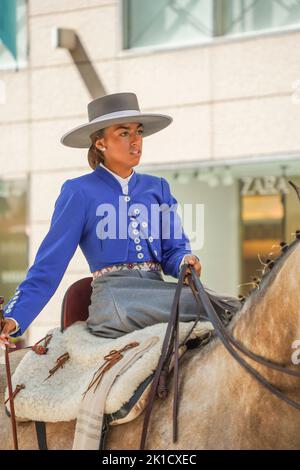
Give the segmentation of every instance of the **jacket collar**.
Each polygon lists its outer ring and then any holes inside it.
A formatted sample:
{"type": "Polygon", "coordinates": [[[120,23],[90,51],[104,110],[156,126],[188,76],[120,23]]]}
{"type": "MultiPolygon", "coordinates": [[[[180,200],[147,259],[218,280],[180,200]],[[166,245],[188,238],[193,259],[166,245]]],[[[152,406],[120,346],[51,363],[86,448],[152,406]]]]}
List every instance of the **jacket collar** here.
{"type": "MultiPolygon", "coordinates": [[[[95,168],[94,173],[99,177],[105,182],[122,193],[123,193],[123,190],[121,185],[119,181],[114,177],[112,173],[111,173],[101,166],[100,165],[95,168]]],[[[128,183],[128,193],[130,193],[133,189],[135,187],[137,175],[135,171],[134,171],[128,183]]]]}

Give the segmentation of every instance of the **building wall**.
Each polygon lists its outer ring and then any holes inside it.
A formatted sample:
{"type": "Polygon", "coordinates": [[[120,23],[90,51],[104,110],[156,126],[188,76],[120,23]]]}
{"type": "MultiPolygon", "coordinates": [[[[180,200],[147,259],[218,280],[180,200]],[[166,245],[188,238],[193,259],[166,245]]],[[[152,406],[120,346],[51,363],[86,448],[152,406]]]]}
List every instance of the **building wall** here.
{"type": "MultiPolygon", "coordinates": [[[[87,103],[99,95],[125,91],[136,92],[142,110],[170,114],[175,119],[171,126],[145,140],[141,167],[161,163],[212,161],[253,156],[285,154],[298,155],[300,148],[299,128],[300,108],[292,99],[292,85],[300,76],[300,50],[297,46],[300,39],[300,29],[283,33],[249,35],[238,39],[216,39],[210,44],[162,50],[120,51],[120,3],[116,0],[29,0],[28,22],[29,32],[29,67],[18,71],[0,71],[0,77],[6,84],[6,103],[0,105],[0,150],[2,157],[2,175],[8,177],[27,171],[31,178],[29,202],[30,263],[32,263],[38,247],[47,231],[54,204],[62,184],[66,179],[91,171],[87,163],[87,150],[64,148],[59,141],[62,134],[73,127],[87,121],[87,103]],[[75,54],[63,49],[52,49],[50,32],[53,27],[73,28],[79,36],[80,45],[75,54]]],[[[62,296],[70,282],[89,274],[86,261],[78,249],[57,292],[30,328],[30,341],[37,339],[48,329],[58,325],[62,296]]]]}

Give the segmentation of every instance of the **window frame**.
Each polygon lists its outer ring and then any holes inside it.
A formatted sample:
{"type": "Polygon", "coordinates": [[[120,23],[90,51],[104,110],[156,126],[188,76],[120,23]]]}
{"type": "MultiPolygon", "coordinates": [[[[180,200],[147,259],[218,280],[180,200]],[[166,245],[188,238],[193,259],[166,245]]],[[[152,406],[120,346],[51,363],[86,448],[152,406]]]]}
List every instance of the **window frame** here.
{"type": "MultiPolygon", "coordinates": [[[[128,13],[126,8],[124,8],[125,3],[128,0],[118,0],[118,25],[117,32],[118,36],[117,41],[117,58],[148,55],[157,53],[204,47],[213,46],[244,41],[248,41],[252,39],[260,39],[281,36],[300,32],[300,24],[296,25],[277,27],[244,32],[230,35],[223,35],[217,34],[222,30],[223,26],[219,20],[219,15],[214,16],[214,25],[213,27],[216,35],[209,39],[195,40],[197,41],[186,44],[165,44],[128,48],[124,48],[124,39],[127,33],[125,26],[126,18],[128,13]]],[[[222,0],[214,0],[214,10],[220,13],[222,10],[222,0]]]]}

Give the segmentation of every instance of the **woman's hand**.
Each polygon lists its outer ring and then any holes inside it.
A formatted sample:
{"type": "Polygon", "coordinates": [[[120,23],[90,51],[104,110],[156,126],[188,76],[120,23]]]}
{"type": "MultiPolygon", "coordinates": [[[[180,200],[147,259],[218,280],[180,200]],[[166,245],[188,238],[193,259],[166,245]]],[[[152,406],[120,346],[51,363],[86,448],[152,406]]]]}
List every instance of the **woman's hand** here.
{"type": "Polygon", "coordinates": [[[9,341],[9,334],[13,332],[16,328],[16,325],[14,321],[10,319],[4,319],[1,324],[0,344],[0,348],[5,350],[5,345],[6,345],[11,348],[16,348],[15,344],[9,341]]]}
{"type": "MultiPolygon", "coordinates": [[[[189,254],[190,255],[185,255],[184,260],[185,265],[187,263],[192,266],[193,266],[195,270],[198,277],[200,277],[202,269],[201,263],[195,255],[189,254]]],[[[184,284],[188,285],[187,276],[185,276],[184,284]]],[[[186,273],[191,273],[191,272],[190,268],[187,268],[186,273]]]]}

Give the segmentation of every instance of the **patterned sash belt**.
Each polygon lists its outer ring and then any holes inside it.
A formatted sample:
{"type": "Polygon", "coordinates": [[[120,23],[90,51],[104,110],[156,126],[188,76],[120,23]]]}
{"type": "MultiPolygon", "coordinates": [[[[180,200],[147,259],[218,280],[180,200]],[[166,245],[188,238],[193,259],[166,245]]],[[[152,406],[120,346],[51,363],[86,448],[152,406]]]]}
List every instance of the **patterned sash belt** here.
{"type": "Polygon", "coordinates": [[[115,271],[127,269],[137,269],[145,271],[162,271],[162,268],[160,263],[152,261],[145,261],[147,262],[139,263],[132,263],[118,264],[106,267],[96,271],[92,273],[93,279],[94,279],[106,273],[113,271],[115,271]]]}

